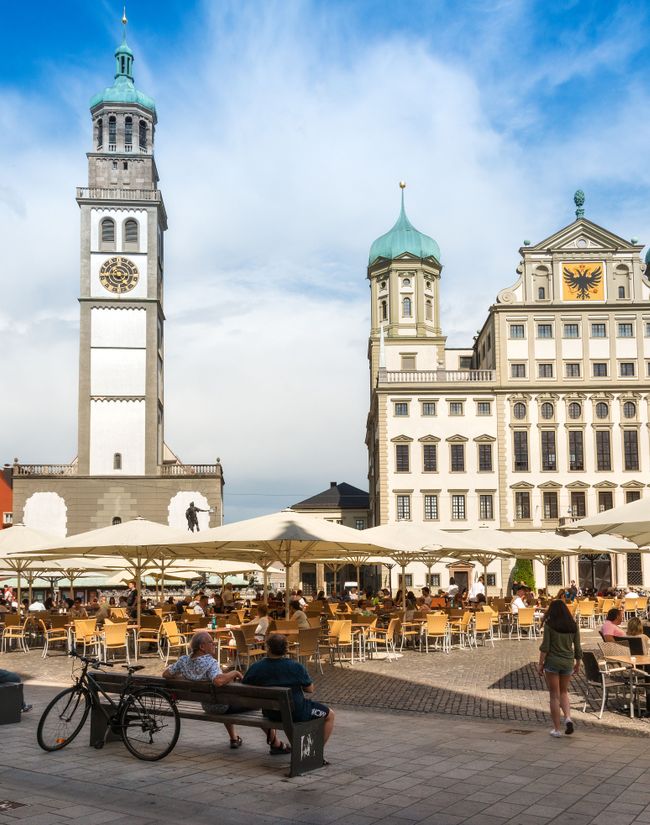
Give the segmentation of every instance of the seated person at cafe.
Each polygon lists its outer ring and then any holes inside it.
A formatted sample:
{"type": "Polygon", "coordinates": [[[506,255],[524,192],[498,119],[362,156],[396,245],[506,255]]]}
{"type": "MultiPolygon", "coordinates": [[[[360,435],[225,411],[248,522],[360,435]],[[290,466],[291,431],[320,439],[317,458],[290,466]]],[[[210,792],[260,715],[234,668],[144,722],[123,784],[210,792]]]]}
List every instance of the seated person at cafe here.
{"type": "Polygon", "coordinates": [[[625,635],[624,631],[620,628],[624,615],[623,611],[618,608],[611,608],[607,613],[606,618],[600,629],[600,633],[605,641],[614,641],[614,637],[624,637],[625,635]]]}
{"type": "MultiPolygon", "coordinates": [[[[215,643],[208,631],[199,631],[192,636],[190,643],[190,654],[181,656],[176,662],[166,668],[161,677],[166,679],[181,678],[193,681],[209,680],[217,687],[221,687],[242,679],[242,674],[236,670],[226,673],[222,672],[219,662],[214,657],[215,643]]],[[[238,711],[238,709],[227,705],[206,702],[201,704],[206,713],[221,714],[238,711]]],[[[235,749],[241,747],[243,740],[238,736],[234,725],[225,724],[230,738],[230,748],[235,749]]]]}
{"type": "Polygon", "coordinates": [[[83,619],[88,618],[87,612],[82,605],[81,598],[78,597],[74,599],[73,605],[69,609],[67,614],[69,618],[74,619],[83,619]]]}
{"type": "Polygon", "coordinates": [[[299,601],[292,601],[290,604],[290,619],[296,622],[299,629],[309,629],[310,627],[309,622],[306,615],[301,608],[299,601]]]}
{"type": "Polygon", "coordinates": [[[431,612],[431,608],[427,605],[425,597],[421,596],[416,599],[416,610],[421,613],[426,613],[431,612]]]}
{"type": "Polygon", "coordinates": [[[640,618],[635,616],[630,618],[627,624],[626,633],[627,637],[639,638],[641,640],[642,650],[642,655],[648,655],[649,638],[645,634],[643,624],[640,618]]]}
{"type": "Polygon", "coordinates": [[[431,604],[431,595],[429,587],[426,586],[421,589],[422,597],[421,597],[424,601],[428,608],[431,604]]]}
{"type": "Polygon", "coordinates": [[[99,605],[94,617],[99,623],[103,623],[106,619],[110,618],[111,607],[106,598],[107,597],[102,597],[99,605]]]}
{"type": "MultiPolygon", "coordinates": [[[[273,687],[287,687],[292,689],[293,709],[293,719],[297,722],[303,722],[318,718],[325,718],[323,733],[325,743],[330,738],[334,725],[334,712],[326,705],[312,700],[306,696],[314,692],[313,682],[305,667],[297,661],[287,658],[288,645],[286,637],[280,634],[271,634],[266,641],[267,656],[251,664],[247,670],[243,680],[244,684],[273,687]]],[[[271,747],[271,753],[289,752],[289,747],[277,741],[275,731],[269,731],[269,743],[271,747]]],[[[276,711],[264,711],[265,716],[274,721],[280,721],[276,711]]]]}
{"type": "Polygon", "coordinates": [[[255,625],[255,639],[258,641],[263,641],[266,637],[269,625],[268,610],[266,604],[260,604],[255,607],[257,615],[258,616],[246,624],[255,625]]]}
{"type": "Polygon", "coordinates": [[[208,598],[206,594],[201,594],[198,598],[194,605],[192,612],[197,615],[206,617],[208,614],[208,598]]]}
{"type": "Polygon", "coordinates": [[[30,603],[28,608],[30,612],[35,611],[44,611],[47,609],[44,603],[40,599],[36,598],[31,604],[30,603]]]}
{"type": "Polygon", "coordinates": [[[516,592],[516,596],[513,600],[511,604],[511,612],[516,615],[520,609],[525,609],[527,605],[525,598],[526,591],[524,586],[520,585],[516,592]]]}

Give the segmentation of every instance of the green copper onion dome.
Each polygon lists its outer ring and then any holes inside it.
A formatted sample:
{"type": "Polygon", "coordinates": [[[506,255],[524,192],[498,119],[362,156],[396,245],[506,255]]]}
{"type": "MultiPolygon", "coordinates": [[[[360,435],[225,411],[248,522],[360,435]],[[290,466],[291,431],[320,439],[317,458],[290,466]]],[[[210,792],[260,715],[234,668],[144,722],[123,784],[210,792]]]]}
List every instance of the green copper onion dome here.
{"type": "Polygon", "coordinates": [[[134,55],[126,41],[126,32],[124,32],[122,42],[115,51],[116,65],[116,71],[114,84],[92,98],[90,104],[91,109],[102,103],[129,103],[138,104],[155,113],[155,104],[153,99],[139,91],[135,86],[133,78],[133,67],[134,55]]]}
{"type": "Polygon", "coordinates": [[[369,266],[380,258],[391,260],[404,253],[408,253],[420,258],[427,258],[432,257],[440,262],[440,250],[438,244],[433,238],[418,231],[410,222],[405,212],[404,203],[404,187],[401,183],[402,193],[400,214],[397,221],[391,230],[374,241],[370,249],[369,260],[369,266]]]}
{"type": "Polygon", "coordinates": [[[648,265],[650,265],[650,248],[649,248],[645,256],[645,263],[648,265]]]}

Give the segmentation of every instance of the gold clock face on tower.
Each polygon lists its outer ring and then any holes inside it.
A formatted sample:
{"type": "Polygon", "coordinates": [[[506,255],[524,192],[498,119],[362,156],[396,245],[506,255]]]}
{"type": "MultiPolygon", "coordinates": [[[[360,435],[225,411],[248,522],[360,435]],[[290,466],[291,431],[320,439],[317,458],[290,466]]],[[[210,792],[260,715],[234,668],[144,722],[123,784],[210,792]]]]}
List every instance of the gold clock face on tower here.
{"type": "Polygon", "coordinates": [[[105,261],[100,270],[99,276],[100,282],[104,288],[110,292],[117,294],[121,294],[129,292],[137,285],[139,278],[139,273],[135,264],[127,258],[119,256],[115,256],[105,261]]]}

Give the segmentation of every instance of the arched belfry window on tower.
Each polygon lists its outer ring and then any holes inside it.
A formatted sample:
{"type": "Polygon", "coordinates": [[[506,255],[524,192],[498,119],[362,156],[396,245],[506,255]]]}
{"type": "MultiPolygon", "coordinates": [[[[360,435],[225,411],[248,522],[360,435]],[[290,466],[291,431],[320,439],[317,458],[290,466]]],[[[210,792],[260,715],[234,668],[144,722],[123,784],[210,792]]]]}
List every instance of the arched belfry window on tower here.
{"type": "Polygon", "coordinates": [[[122,468],[122,454],[120,453],[115,453],[113,457],[113,469],[116,470],[121,470],[122,468]]]}
{"type": "Polygon", "coordinates": [[[402,298],[402,313],[403,317],[408,318],[412,317],[412,303],[411,298],[407,297],[402,298]]]}
{"type": "Polygon", "coordinates": [[[103,119],[99,118],[97,122],[97,149],[101,151],[103,144],[103,119]]]}
{"type": "Polygon", "coordinates": [[[125,144],[125,152],[129,152],[132,151],[133,133],[133,121],[131,116],[127,116],[125,119],[125,134],[124,138],[125,144]]]}
{"type": "Polygon", "coordinates": [[[114,526],[122,523],[122,521],[121,517],[117,516],[114,516],[112,520],[112,525],[114,526]]]}
{"type": "Polygon", "coordinates": [[[124,249],[130,251],[138,251],[139,245],[139,231],[138,222],[134,219],[127,219],[124,224],[124,249]]]}
{"type": "Polygon", "coordinates": [[[140,119],[139,124],[139,147],[141,151],[147,151],[147,126],[146,121],[140,119]]]}
{"type": "Polygon", "coordinates": [[[109,218],[105,218],[101,220],[100,229],[100,247],[102,251],[115,251],[115,223],[113,219],[109,218]]]}
{"type": "Polygon", "coordinates": [[[109,124],[108,129],[109,133],[108,140],[109,145],[108,147],[109,151],[116,151],[116,141],[117,129],[116,118],[113,114],[109,118],[109,124]]]}
{"type": "Polygon", "coordinates": [[[380,304],[380,316],[382,321],[386,321],[388,318],[387,302],[386,300],[382,300],[380,304]]]}
{"type": "Polygon", "coordinates": [[[425,306],[425,316],[426,320],[430,321],[434,319],[433,318],[432,304],[431,300],[427,300],[425,306]]]}

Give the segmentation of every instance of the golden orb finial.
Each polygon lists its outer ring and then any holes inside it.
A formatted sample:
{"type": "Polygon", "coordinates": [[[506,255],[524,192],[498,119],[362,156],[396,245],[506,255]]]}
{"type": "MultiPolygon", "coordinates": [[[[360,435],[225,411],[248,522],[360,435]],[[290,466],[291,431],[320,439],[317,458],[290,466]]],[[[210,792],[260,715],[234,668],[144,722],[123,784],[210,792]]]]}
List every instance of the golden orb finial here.
{"type": "Polygon", "coordinates": [[[399,184],[399,186],[402,190],[406,188],[406,182],[404,181],[400,181],[399,184]]]}
{"type": "Polygon", "coordinates": [[[123,10],[123,14],[122,19],[121,21],[123,25],[126,25],[128,22],[126,14],[126,8],[124,5],[123,10]]]}

